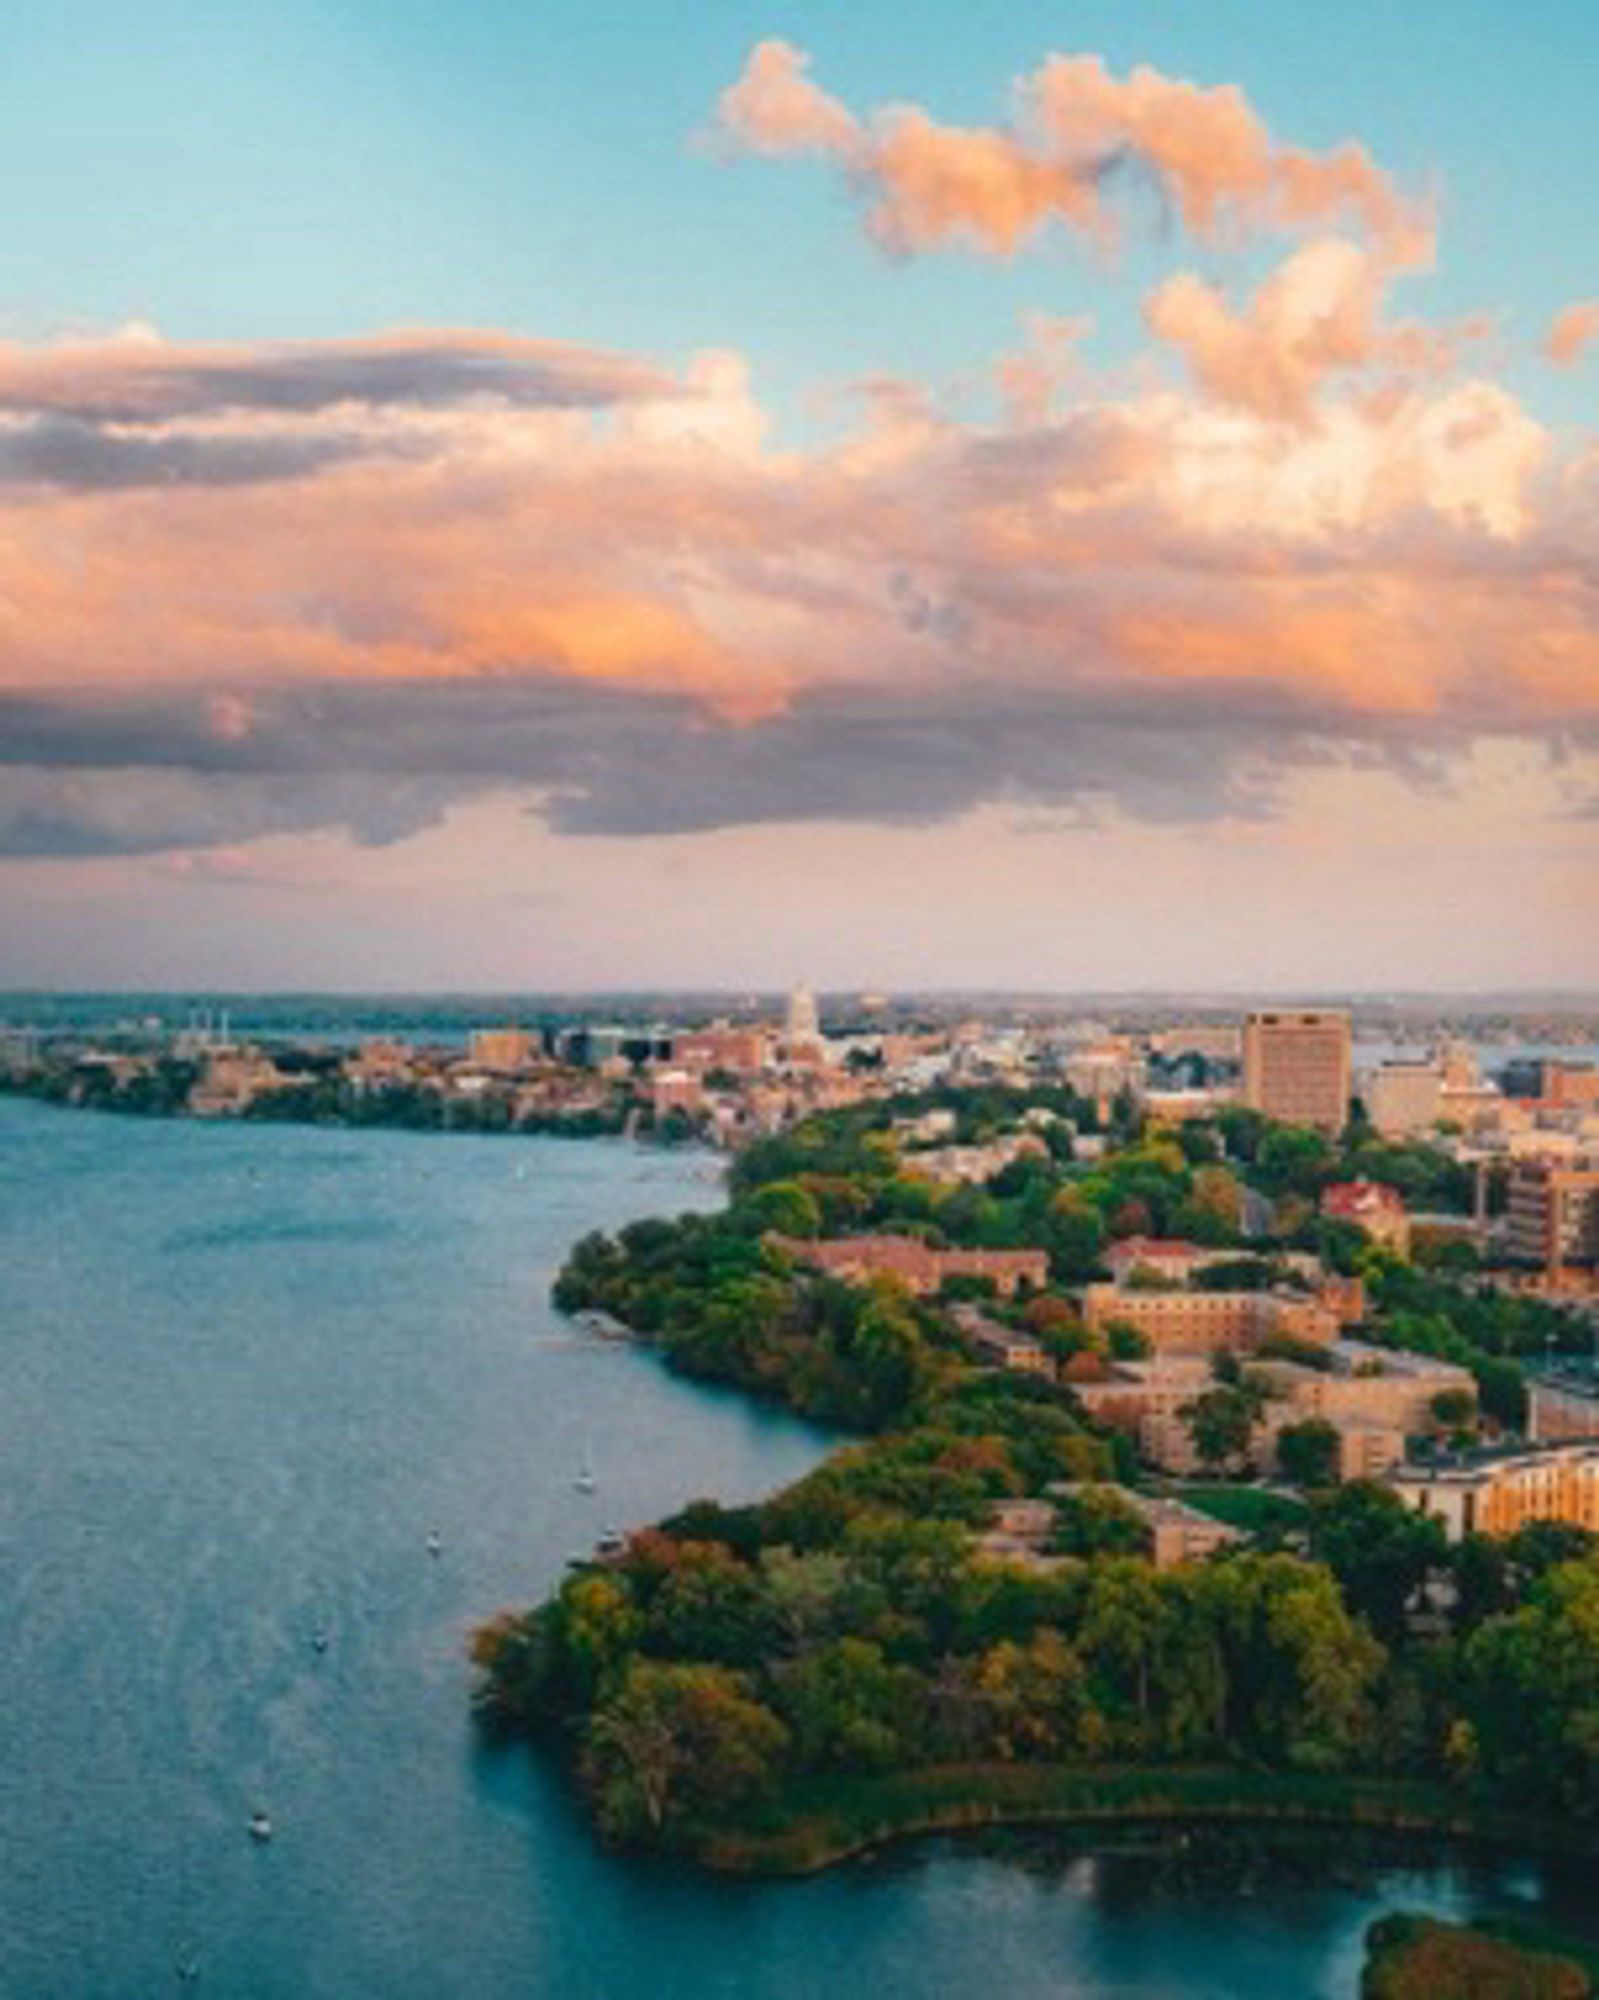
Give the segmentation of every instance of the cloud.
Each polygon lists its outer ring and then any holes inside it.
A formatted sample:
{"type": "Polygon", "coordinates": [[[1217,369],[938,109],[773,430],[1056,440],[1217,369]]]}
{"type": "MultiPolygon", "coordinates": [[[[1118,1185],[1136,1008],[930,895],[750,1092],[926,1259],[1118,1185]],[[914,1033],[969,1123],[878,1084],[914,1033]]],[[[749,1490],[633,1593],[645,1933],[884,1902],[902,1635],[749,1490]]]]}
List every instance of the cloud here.
{"type": "Polygon", "coordinates": [[[868,201],[868,228],[884,247],[904,255],[957,244],[1010,256],[1053,222],[1101,244],[1112,240],[1120,224],[1119,198],[1146,183],[1187,232],[1211,242],[1262,232],[1358,228],[1395,264],[1424,263],[1431,253],[1432,221],[1426,204],[1405,195],[1359,144],[1349,141],[1321,154],[1276,141],[1242,92],[1230,84],[1207,89],[1143,66],[1118,79],[1097,56],[1053,56],[1013,85],[1013,116],[1003,123],[971,127],[946,125],[918,106],[890,106],[861,118],[811,80],[808,55],[785,41],[757,43],[740,77],[717,101],[716,130],[727,148],[769,155],[815,153],[835,159],[868,201]]]}
{"type": "Polygon", "coordinates": [[[1093,329],[1093,321],[1086,316],[1064,317],[1033,312],[1023,320],[1023,344],[1017,351],[1000,356],[995,365],[995,381],[1005,408],[1013,423],[1030,426],[1046,423],[1054,413],[1058,396],[1078,369],[1077,348],[1093,329]]]}
{"type": "Polygon", "coordinates": [[[0,855],[43,857],[232,845],[269,834],[339,827],[363,845],[384,845],[434,823],[451,804],[486,791],[520,791],[563,833],[631,837],[775,823],[935,824],[1000,798],[1046,806],[1106,803],[1139,820],[1178,823],[1268,814],[1283,767],[1328,759],[1345,719],[1267,688],[1013,684],[843,685],[803,691],[784,712],[752,726],[730,721],[688,699],[548,681],[339,685],[257,693],[248,731],[218,731],[210,706],[147,691],[113,700],[37,697],[0,703],[0,855]]]}
{"type": "Polygon", "coordinates": [[[1145,320],[1152,332],[1183,352],[1200,386],[1213,398],[1279,421],[1307,422],[1323,384],[1340,375],[1382,367],[1398,378],[1443,373],[1453,364],[1463,340],[1484,330],[1476,321],[1451,334],[1412,323],[1391,326],[1382,322],[1383,297],[1391,274],[1379,255],[1344,239],[1321,239],[1296,249],[1241,309],[1233,309],[1221,288],[1188,272],[1165,281],[1145,302],[1145,320]]]}
{"type": "Polygon", "coordinates": [[[1551,322],[1545,338],[1545,351],[1549,359],[1559,365],[1571,365],[1579,359],[1590,343],[1599,338],[1599,299],[1572,303],[1558,313],[1551,322]]]}
{"type": "Polygon", "coordinates": [[[745,150],[772,155],[810,151],[848,156],[861,145],[863,136],[856,119],[841,102],[820,89],[808,76],[811,58],[805,52],[780,39],[764,40],[754,48],[739,79],[719,95],[715,125],[723,136],[745,150]]]}
{"type": "Polygon", "coordinates": [[[0,486],[91,492],[165,485],[224,487],[297,479],[347,461],[457,455],[474,422],[496,424],[502,442],[515,418],[532,427],[609,412],[689,429],[727,407],[723,384],[674,377],[638,359],[563,343],[480,332],[402,332],[348,340],[217,345],[172,343],[145,327],[108,337],[34,344],[0,343],[0,486]]]}
{"type": "Polygon", "coordinates": [[[303,415],[349,404],[435,409],[488,400],[522,407],[591,409],[678,393],[669,376],[635,359],[569,344],[494,333],[409,330],[345,340],[216,344],[170,342],[148,328],[134,327],[112,337],[34,344],[0,341],[0,410],[133,425],[240,410],[303,415]]]}
{"type": "MultiPolygon", "coordinates": [[[[702,356],[656,395],[597,408],[388,404],[292,411],[182,408],[133,423],[28,407],[0,426],[0,519],[0,852],[25,856],[236,847],[275,833],[335,828],[366,844],[402,839],[475,796],[509,793],[568,835],[630,837],[779,822],[927,824],[997,801],[1175,824],[1270,816],[1285,774],[1323,763],[1375,761],[1418,784],[1444,783],[1476,740],[1507,738],[1593,747],[1599,724],[1599,460],[1567,456],[1503,387],[1408,367],[1377,307],[1365,248],[1313,242],[1243,306],[1168,292],[1161,331],[1191,357],[1195,385],[1100,388],[1072,360],[1075,324],[1037,323],[995,421],[955,421],[909,384],[878,384],[845,434],[804,450],[775,445],[739,356],[702,356]]],[[[173,345],[165,380],[189,376],[189,351],[173,345]]]]}
{"type": "Polygon", "coordinates": [[[41,860],[214,848],[284,834],[337,829],[364,845],[382,845],[417,832],[437,821],[448,804],[467,795],[463,787],[423,778],[402,785],[360,773],[317,779],[212,774],[156,767],[79,772],[23,767],[6,770],[0,790],[0,857],[41,860]]]}
{"type": "Polygon", "coordinates": [[[47,416],[0,420],[0,486],[38,486],[91,492],[159,485],[231,486],[303,477],[345,459],[420,452],[421,442],[336,429],[278,432],[226,430],[201,433],[99,425],[76,417],[47,416]]]}

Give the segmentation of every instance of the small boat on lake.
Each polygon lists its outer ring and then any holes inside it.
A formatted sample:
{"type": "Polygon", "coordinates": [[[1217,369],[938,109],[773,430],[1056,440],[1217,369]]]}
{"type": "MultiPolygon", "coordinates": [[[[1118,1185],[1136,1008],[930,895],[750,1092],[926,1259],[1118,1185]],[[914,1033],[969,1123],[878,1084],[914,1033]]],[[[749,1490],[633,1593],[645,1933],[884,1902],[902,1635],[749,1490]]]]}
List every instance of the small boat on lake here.
{"type": "Polygon", "coordinates": [[[273,1838],[274,1828],[269,1815],[263,1810],[258,1808],[251,1814],[248,1824],[248,1830],[251,1838],[258,1843],[265,1844],[273,1838]]]}

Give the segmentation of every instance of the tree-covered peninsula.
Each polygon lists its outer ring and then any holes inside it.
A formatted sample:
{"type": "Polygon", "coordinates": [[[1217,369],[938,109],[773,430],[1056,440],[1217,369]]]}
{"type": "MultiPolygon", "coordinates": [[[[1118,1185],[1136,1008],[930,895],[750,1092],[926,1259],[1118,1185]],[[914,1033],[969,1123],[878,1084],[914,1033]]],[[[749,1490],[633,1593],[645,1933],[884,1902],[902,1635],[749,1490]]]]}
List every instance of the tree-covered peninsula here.
{"type": "MultiPolygon", "coordinates": [[[[640,1223],[577,1245],[555,1289],[564,1310],[603,1312],[655,1346],[673,1368],[738,1386],[859,1434],[806,1478],[759,1504],[729,1509],[708,1498],[572,1570],[546,1604],[493,1619],[475,1637],[484,1713],[565,1749],[604,1836],[744,1868],[808,1868],[897,1831],[1015,1819],[1276,1814],[1544,1835],[1557,1819],[1566,1841],[1599,1830],[1599,1560],[1582,1530],[1548,1526],[1447,1545],[1440,1528],[1373,1483],[1311,1489],[1304,1509],[1261,1510],[1261,1530],[1203,1561],[1154,1562],[1130,1442],[1087,1419],[1061,1366],[1052,1379],[982,1364],[963,1303],[1035,1337],[1062,1363],[1091,1347],[1072,1294],[1117,1234],[1171,1228],[1255,1258],[1275,1247],[1239,1236],[1239,1190],[1272,1178],[1300,1142],[1252,1129],[1250,1158],[1219,1133],[1141,1134],[1131,1127],[1087,1164],[1057,1142],[979,1187],[939,1187],[909,1171],[887,1107],[823,1115],[739,1156],[722,1212],[640,1223]],[[1043,1250],[1047,1281],[1006,1300],[972,1277],[919,1296],[884,1275],[855,1283],[812,1267],[805,1247],[860,1232],[894,1232],[932,1245],[1043,1250]],[[1018,1561],[994,1530],[1010,1508],[1047,1500],[1051,1529],[1044,1549],[1018,1561]]],[[[1389,1316],[1409,1315],[1442,1348],[1506,1367],[1544,1331],[1441,1271],[1403,1275],[1307,1216],[1325,1254],[1363,1262],[1377,1303],[1369,1336],[1390,1338],[1389,1316]]],[[[1020,1096],[984,1114],[1016,1121],[1030,1108],[1020,1096]]]]}

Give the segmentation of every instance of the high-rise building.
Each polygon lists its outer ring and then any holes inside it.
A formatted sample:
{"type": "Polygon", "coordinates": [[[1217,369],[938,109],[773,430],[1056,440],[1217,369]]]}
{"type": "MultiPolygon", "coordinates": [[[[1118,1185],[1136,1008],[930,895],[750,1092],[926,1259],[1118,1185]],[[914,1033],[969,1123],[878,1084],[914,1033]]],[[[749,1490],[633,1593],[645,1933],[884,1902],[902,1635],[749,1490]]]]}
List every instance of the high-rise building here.
{"type": "Polygon", "coordinates": [[[1317,1127],[1334,1134],[1347,1122],[1351,1080],[1351,1028],[1348,1013],[1338,1010],[1297,1010],[1275,1009],[1249,1013],[1244,1026],[1243,1103],[1278,1121],[1317,1127]]]}

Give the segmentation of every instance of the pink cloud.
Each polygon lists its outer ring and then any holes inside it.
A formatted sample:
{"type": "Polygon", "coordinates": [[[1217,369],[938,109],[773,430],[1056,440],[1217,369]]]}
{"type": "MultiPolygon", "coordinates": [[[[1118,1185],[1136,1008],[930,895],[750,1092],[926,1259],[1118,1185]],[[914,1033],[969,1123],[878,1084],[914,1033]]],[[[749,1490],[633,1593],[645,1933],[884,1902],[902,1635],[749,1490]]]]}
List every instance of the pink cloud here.
{"type": "Polygon", "coordinates": [[[807,53],[775,37],[756,44],[739,79],[720,94],[716,109],[716,125],[723,135],[745,150],[772,155],[811,151],[849,156],[862,141],[858,122],[842,102],[820,89],[808,76],[811,59],[807,53]]]}
{"type": "Polygon", "coordinates": [[[1259,231],[1357,226],[1396,263],[1422,263],[1430,254],[1432,222],[1425,205],[1404,195],[1361,145],[1351,141],[1322,154],[1279,143],[1235,85],[1206,89],[1143,66],[1117,79],[1097,56],[1053,56],[1014,85],[1015,117],[1004,123],[974,127],[947,126],[918,106],[894,106],[861,118],[810,80],[808,56],[788,43],[767,40],[754,48],[742,74],[717,103],[718,129],[733,147],[764,154],[818,153],[836,158],[870,200],[869,229],[885,247],[907,254],[955,243],[1009,256],[1052,221],[1102,243],[1115,234],[1117,218],[1110,191],[1134,168],[1152,178],[1188,231],[1207,240],[1259,231]]]}

